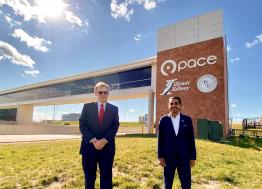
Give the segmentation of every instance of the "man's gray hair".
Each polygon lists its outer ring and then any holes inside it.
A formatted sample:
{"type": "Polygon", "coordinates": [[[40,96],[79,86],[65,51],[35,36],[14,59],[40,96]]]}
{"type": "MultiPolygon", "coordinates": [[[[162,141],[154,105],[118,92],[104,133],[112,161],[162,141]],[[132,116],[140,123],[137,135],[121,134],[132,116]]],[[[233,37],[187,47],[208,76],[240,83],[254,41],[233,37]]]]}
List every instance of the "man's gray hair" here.
{"type": "Polygon", "coordinates": [[[108,90],[109,92],[110,90],[110,89],[109,85],[103,82],[99,82],[95,85],[94,90],[94,92],[97,92],[98,89],[102,87],[106,87],[108,90]]]}

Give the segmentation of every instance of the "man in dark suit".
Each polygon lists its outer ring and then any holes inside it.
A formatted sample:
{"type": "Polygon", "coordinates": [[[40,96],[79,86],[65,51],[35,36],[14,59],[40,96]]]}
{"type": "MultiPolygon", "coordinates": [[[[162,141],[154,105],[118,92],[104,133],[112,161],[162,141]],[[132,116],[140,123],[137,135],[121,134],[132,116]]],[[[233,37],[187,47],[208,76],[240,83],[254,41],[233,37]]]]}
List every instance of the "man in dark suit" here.
{"type": "Polygon", "coordinates": [[[191,189],[191,169],[195,164],[196,156],[196,152],[194,134],[192,120],[190,117],[180,113],[181,103],[180,97],[170,97],[168,106],[170,113],[162,117],[160,120],[158,128],[158,154],[159,164],[164,167],[164,183],[165,189],[172,189],[173,181],[176,168],[178,171],[179,177],[182,189],[191,189]]]}
{"type": "Polygon", "coordinates": [[[97,98],[97,102],[88,103],[84,105],[79,121],[80,125],[79,125],[82,136],[82,140],[80,149],[80,153],[82,156],[82,165],[85,177],[85,189],[94,189],[94,186],[96,178],[97,164],[99,165],[100,175],[100,189],[112,189],[112,168],[114,159],[115,151],[115,137],[119,127],[119,123],[118,108],[115,106],[107,102],[109,94],[109,86],[102,82],[100,82],[95,85],[94,91],[97,98]]]}

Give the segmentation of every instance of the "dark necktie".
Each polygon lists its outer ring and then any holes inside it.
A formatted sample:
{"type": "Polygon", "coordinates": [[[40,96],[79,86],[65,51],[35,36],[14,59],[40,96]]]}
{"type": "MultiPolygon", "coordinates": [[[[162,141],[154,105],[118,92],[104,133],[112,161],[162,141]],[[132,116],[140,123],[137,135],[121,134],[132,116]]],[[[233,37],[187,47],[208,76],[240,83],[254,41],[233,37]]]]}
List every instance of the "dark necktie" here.
{"type": "Polygon", "coordinates": [[[104,113],[104,105],[102,104],[100,105],[99,118],[99,123],[102,124],[104,113]]]}

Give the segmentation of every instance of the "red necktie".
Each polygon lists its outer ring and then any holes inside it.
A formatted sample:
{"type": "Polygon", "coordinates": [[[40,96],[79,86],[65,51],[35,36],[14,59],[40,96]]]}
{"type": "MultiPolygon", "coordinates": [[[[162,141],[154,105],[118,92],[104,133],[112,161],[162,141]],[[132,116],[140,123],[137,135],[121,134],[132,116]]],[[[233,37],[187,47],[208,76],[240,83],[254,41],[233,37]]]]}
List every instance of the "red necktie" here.
{"type": "Polygon", "coordinates": [[[99,118],[99,123],[102,124],[102,122],[104,114],[104,105],[102,104],[100,105],[99,118]]]}

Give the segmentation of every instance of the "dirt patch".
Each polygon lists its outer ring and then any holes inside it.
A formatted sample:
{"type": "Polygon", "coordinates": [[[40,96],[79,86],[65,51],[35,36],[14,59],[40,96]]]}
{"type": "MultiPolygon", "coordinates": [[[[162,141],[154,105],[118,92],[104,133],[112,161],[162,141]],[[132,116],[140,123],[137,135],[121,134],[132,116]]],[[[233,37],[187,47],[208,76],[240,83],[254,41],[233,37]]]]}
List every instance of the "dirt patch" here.
{"type": "Polygon", "coordinates": [[[222,188],[220,182],[216,181],[209,181],[206,183],[201,184],[201,186],[207,189],[221,189],[222,188]]]}
{"type": "Polygon", "coordinates": [[[113,177],[122,176],[127,176],[127,174],[123,172],[118,171],[118,169],[119,168],[115,167],[113,169],[113,177]]]}

